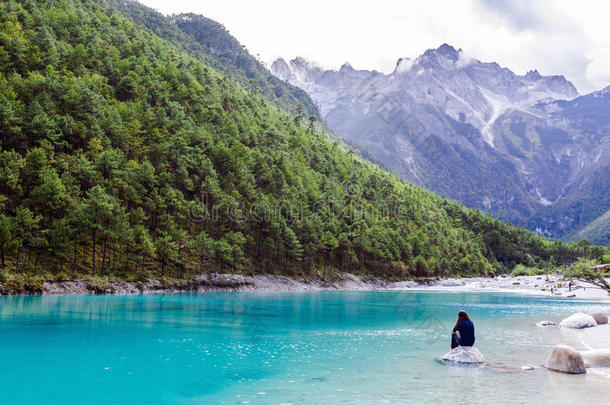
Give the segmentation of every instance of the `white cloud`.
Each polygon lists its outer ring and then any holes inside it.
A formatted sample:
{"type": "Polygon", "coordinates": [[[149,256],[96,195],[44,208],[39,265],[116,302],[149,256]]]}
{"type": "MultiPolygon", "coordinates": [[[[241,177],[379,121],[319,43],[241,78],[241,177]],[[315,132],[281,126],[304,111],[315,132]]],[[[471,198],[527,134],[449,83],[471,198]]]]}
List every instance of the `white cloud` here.
{"type": "Polygon", "coordinates": [[[466,67],[473,63],[475,60],[475,58],[467,53],[466,51],[462,50],[461,49],[458,53],[458,58],[456,62],[455,61],[455,66],[457,69],[461,69],[466,67]]]}
{"type": "Polygon", "coordinates": [[[392,71],[400,57],[416,57],[427,49],[436,47],[445,42],[464,50],[467,55],[485,61],[495,61],[521,74],[536,67],[542,74],[562,74],[574,82],[582,93],[610,85],[606,72],[610,72],[610,61],[608,57],[610,26],[606,21],[610,11],[610,2],[602,0],[514,0],[508,1],[482,0],[431,0],[409,1],[405,0],[349,1],[311,0],[305,3],[291,3],[284,0],[229,0],[201,2],[193,0],[140,0],[163,13],[196,12],[220,22],[255,55],[260,54],[261,60],[270,61],[279,56],[290,58],[300,55],[328,68],[337,68],[347,61],[358,69],[374,69],[386,72],[392,71]]]}
{"type": "Polygon", "coordinates": [[[585,74],[587,81],[594,84],[596,88],[601,88],[610,85],[610,47],[604,48],[592,49],[588,54],[591,61],[588,65],[585,74]]]}

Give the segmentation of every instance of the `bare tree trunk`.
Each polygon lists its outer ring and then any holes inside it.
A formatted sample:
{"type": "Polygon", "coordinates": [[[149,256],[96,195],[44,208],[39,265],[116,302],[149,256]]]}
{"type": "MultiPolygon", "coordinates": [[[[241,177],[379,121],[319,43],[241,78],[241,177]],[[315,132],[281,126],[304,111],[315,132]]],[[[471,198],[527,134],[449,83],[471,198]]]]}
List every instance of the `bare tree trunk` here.
{"type": "Polygon", "coordinates": [[[21,246],[19,246],[17,250],[16,265],[16,269],[15,271],[18,275],[19,271],[19,266],[20,256],[21,246]]]}
{"type": "Polygon", "coordinates": [[[82,266],[85,267],[87,266],[87,244],[86,235],[83,239],[83,253],[82,262],[82,266]]]}
{"type": "Polygon", "coordinates": [[[95,228],[93,233],[92,260],[92,275],[95,276],[96,270],[96,231],[95,228]]]}
{"type": "Polygon", "coordinates": [[[79,238],[75,237],[74,244],[74,253],[72,267],[72,278],[76,277],[75,276],[76,267],[77,263],[77,253],[78,243],[78,239],[79,238]]]}
{"type": "Polygon", "coordinates": [[[113,274],[115,272],[116,254],[116,248],[113,248],[112,251],[112,266],[111,270],[113,274]]]}
{"type": "Polygon", "coordinates": [[[579,280],[582,281],[590,283],[606,291],[610,294],[610,284],[606,281],[604,276],[603,275],[595,279],[580,278],[579,280]]]}
{"type": "Polygon", "coordinates": [[[34,270],[34,274],[37,274],[37,268],[39,261],[39,251],[37,251],[35,257],[34,270]]]}
{"type": "Polygon", "coordinates": [[[102,256],[101,275],[103,276],[105,272],[105,261],[106,257],[107,241],[107,233],[104,237],[103,248],[102,256]]]}

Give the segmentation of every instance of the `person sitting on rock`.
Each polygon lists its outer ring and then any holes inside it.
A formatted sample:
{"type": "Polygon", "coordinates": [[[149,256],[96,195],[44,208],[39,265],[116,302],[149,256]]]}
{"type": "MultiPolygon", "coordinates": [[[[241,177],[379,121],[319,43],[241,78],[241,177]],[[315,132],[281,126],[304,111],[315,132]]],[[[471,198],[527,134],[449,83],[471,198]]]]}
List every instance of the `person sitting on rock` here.
{"type": "Polygon", "coordinates": [[[461,309],[458,313],[457,321],[453,330],[451,334],[452,335],[451,344],[451,350],[459,346],[473,346],[475,342],[475,338],[474,325],[466,312],[461,309]]]}

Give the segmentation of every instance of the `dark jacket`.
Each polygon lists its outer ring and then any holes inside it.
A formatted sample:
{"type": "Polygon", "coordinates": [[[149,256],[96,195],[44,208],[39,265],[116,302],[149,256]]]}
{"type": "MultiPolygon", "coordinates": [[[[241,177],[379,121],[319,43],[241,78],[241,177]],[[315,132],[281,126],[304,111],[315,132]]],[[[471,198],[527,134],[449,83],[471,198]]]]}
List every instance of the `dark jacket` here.
{"type": "Polygon", "coordinates": [[[459,337],[458,341],[460,346],[470,346],[474,345],[475,341],[475,337],[474,326],[473,322],[469,320],[460,320],[456,325],[453,330],[455,332],[459,332],[459,337]]]}

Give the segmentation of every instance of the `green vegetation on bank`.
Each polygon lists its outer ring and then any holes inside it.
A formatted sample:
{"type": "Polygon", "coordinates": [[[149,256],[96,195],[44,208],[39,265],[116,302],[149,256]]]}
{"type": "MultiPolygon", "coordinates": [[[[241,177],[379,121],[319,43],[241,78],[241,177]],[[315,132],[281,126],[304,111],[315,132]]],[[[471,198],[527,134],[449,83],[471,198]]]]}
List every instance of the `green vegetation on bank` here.
{"type": "Polygon", "coordinates": [[[43,2],[0,0],[0,254],[3,280],[19,277],[69,278],[84,274],[137,280],[163,276],[185,278],[208,272],[276,273],[289,275],[329,277],[345,271],[390,278],[493,274],[513,269],[514,265],[539,266],[569,263],[580,257],[601,258],[605,249],[589,245],[552,242],[404,182],[338,145],[301,115],[282,112],[255,89],[247,89],[127,18],[107,3],[92,0],[43,2]]]}
{"type": "MultiPolygon", "coordinates": [[[[570,241],[577,241],[585,238],[596,242],[599,244],[606,245],[610,244],[610,210],[609,210],[583,228],[576,232],[569,235],[566,239],[570,241]]],[[[603,189],[601,189],[597,192],[604,193],[603,189]]],[[[605,193],[607,193],[609,189],[605,189],[605,193]]]]}
{"type": "MultiPolygon", "coordinates": [[[[588,282],[606,291],[610,294],[610,284],[607,280],[608,273],[608,269],[602,269],[593,267],[599,263],[594,260],[588,260],[581,258],[565,270],[565,277],[569,279],[575,279],[588,282]]],[[[610,256],[605,256],[602,260],[605,264],[610,263],[610,256]]]]}

